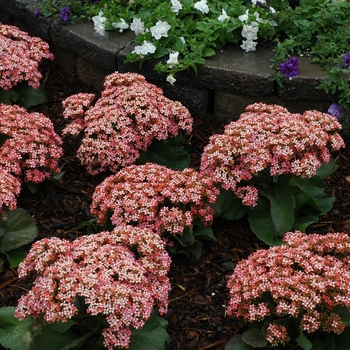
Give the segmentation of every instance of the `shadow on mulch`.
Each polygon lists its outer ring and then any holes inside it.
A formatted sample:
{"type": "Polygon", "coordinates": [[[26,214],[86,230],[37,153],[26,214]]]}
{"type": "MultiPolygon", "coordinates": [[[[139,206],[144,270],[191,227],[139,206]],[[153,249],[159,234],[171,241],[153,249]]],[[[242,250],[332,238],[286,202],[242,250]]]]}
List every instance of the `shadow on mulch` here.
{"type": "MultiPolygon", "coordinates": [[[[174,341],[168,346],[168,350],[203,349],[224,349],[225,345],[232,336],[245,328],[242,321],[226,316],[225,307],[229,298],[226,282],[237,262],[246,257],[259,248],[267,248],[251,232],[247,220],[243,219],[238,221],[215,220],[212,226],[219,243],[205,243],[201,258],[174,257],[169,275],[172,286],[168,313],[165,317],[169,323],[168,331],[174,341]]],[[[57,237],[73,239],[85,233],[75,230],[78,224],[91,218],[89,210],[92,194],[96,185],[102,182],[105,175],[91,176],[86,173],[85,168],[81,167],[75,156],[78,145],[73,137],[64,137],[64,156],[62,160],[64,175],[62,183],[46,182],[38,186],[37,194],[32,194],[24,185],[17,205],[29,211],[39,229],[39,239],[46,237],[57,237]]],[[[333,210],[322,218],[318,223],[309,228],[308,232],[326,233],[331,232],[350,232],[350,153],[348,147],[336,154],[339,168],[327,182],[327,192],[336,198],[333,210]]],[[[55,64],[50,62],[45,65],[45,86],[48,96],[48,101],[34,110],[43,113],[53,121],[56,131],[60,134],[66,123],[61,114],[62,110],[61,103],[66,97],[79,92],[94,92],[91,88],[78,82],[75,78],[61,73],[55,68],[55,64]]],[[[18,280],[16,271],[6,264],[0,276],[0,306],[15,306],[19,297],[31,288],[31,280],[18,280]]],[[[216,125],[211,118],[204,120],[196,120],[193,133],[188,139],[188,145],[192,158],[192,166],[198,168],[203,147],[207,144],[211,134],[223,132],[223,125],[216,125]]]]}

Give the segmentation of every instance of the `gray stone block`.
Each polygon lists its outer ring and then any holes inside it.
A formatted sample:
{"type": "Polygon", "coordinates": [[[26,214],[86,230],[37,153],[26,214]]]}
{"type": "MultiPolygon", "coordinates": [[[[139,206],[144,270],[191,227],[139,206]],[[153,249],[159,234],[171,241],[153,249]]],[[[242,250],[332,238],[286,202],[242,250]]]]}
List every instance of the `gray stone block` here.
{"type": "Polygon", "coordinates": [[[40,4],[37,2],[30,4],[26,7],[25,12],[25,20],[29,28],[29,33],[30,35],[39,37],[48,42],[50,41],[50,29],[52,21],[52,19],[41,16],[37,18],[34,14],[34,9],[40,4]]]}
{"type": "Polygon", "coordinates": [[[82,20],[73,25],[51,25],[51,41],[58,45],[74,52],[77,56],[105,69],[114,71],[117,70],[117,54],[134,39],[134,34],[131,32],[120,33],[112,32],[108,32],[108,39],[95,35],[92,23],[84,20],[82,20]]]}
{"type": "Polygon", "coordinates": [[[7,12],[18,19],[23,20],[23,22],[26,18],[26,6],[35,2],[32,0],[0,0],[0,8],[7,12]]]}
{"type": "Polygon", "coordinates": [[[13,25],[15,20],[15,17],[13,16],[8,12],[4,9],[0,7],[0,23],[9,25],[13,25]]]}

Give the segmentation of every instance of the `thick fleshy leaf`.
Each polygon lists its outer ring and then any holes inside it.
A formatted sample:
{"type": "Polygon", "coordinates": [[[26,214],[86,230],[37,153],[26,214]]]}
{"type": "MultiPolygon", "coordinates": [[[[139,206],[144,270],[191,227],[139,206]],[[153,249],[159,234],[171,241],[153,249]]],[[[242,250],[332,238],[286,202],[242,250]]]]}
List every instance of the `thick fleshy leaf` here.
{"type": "Polygon", "coordinates": [[[255,349],[249,345],[245,343],[241,340],[241,335],[239,334],[237,334],[230,339],[226,345],[224,350],[250,350],[255,349]]]}
{"type": "Polygon", "coordinates": [[[25,247],[19,247],[19,248],[5,252],[3,253],[6,254],[8,262],[9,262],[12,268],[17,268],[22,261],[24,260],[28,253],[26,249],[23,248],[25,247]]]}
{"type": "Polygon", "coordinates": [[[272,217],[257,217],[252,215],[248,218],[250,225],[251,229],[258,238],[265,243],[270,246],[277,246],[282,244],[282,240],[284,235],[281,234],[276,231],[275,226],[271,218],[272,217]]]}
{"type": "Polygon", "coordinates": [[[241,218],[245,215],[246,210],[242,204],[241,199],[237,198],[233,192],[222,189],[221,188],[219,196],[216,199],[215,203],[212,204],[212,209],[213,207],[215,217],[219,217],[226,220],[236,220],[241,218]]]}
{"type": "Polygon", "coordinates": [[[35,89],[27,84],[23,83],[18,85],[14,88],[15,91],[19,93],[19,98],[17,103],[21,106],[27,109],[30,107],[40,104],[44,103],[47,99],[47,97],[43,87],[39,87],[35,89]]]}
{"type": "Polygon", "coordinates": [[[313,347],[311,342],[301,331],[300,333],[296,340],[297,340],[298,345],[304,350],[311,350],[313,347]]]}
{"type": "Polygon", "coordinates": [[[267,346],[268,342],[262,332],[261,328],[253,327],[255,328],[249,328],[243,333],[241,338],[243,342],[253,347],[254,348],[263,348],[267,346]]]}
{"type": "Polygon", "coordinates": [[[30,349],[30,345],[32,341],[33,337],[32,328],[36,322],[33,318],[27,318],[20,322],[14,315],[15,307],[4,307],[0,309],[0,343],[4,348],[14,350],[26,350],[30,349]]]}
{"type": "Polygon", "coordinates": [[[209,241],[217,243],[217,239],[215,236],[212,228],[210,227],[203,227],[193,232],[196,239],[201,240],[209,241]]]}
{"type": "Polygon", "coordinates": [[[152,350],[164,350],[166,347],[166,343],[171,341],[171,337],[169,335],[166,330],[167,328],[168,322],[154,313],[152,314],[145,324],[141,329],[133,329],[130,343],[129,350],[148,350],[152,347],[152,350]]]}
{"type": "Polygon", "coordinates": [[[38,230],[31,217],[25,209],[17,208],[16,210],[8,212],[8,219],[6,220],[0,219],[0,228],[6,230],[6,233],[0,237],[0,251],[7,251],[11,250],[16,249],[33,241],[37,236],[38,230]]]}

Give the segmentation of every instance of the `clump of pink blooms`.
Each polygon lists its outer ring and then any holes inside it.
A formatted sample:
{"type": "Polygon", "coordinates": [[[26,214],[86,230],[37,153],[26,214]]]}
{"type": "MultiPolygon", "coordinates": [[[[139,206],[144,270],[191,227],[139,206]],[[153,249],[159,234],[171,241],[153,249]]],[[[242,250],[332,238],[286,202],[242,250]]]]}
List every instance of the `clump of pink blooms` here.
{"type": "Polygon", "coordinates": [[[72,118],[73,122],[64,129],[63,134],[77,135],[84,131],[84,137],[76,155],[91,175],[108,170],[115,172],[122,167],[133,164],[140,155],[140,151],[145,151],[155,139],[162,140],[178,135],[179,129],[189,134],[192,130],[192,118],[188,110],[179,102],[175,102],[165,97],[162,90],[154,85],[147,82],[143,76],[135,73],[123,73],[116,72],[106,77],[103,91],[93,107],[94,94],[81,93],[68,97],[63,103],[64,110],[63,115],[67,118],[72,118]]]}
{"type": "Polygon", "coordinates": [[[11,210],[15,209],[17,204],[16,198],[19,194],[21,187],[22,175],[25,181],[30,181],[34,183],[39,183],[52,176],[60,172],[58,161],[63,152],[61,147],[62,141],[55,131],[52,122],[44,115],[40,113],[29,113],[23,108],[16,105],[12,105],[0,104],[0,209],[4,204],[11,210]]]}
{"type": "Polygon", "coordinates": [[[140,329],[151,314],[153,307],[157,307],[160,314],[166,313],[168,305],[168,293],[171,287],[167,276],[171,261],[169,256],[160,237],[151,231],[129,226],[116,227],[112,232],[105,232],[81,237],[71,242],[57,238],[44,239],[34,243],[29,253],[18,269],[19,277],[25,277],[32,274],[37,275],[32,288],[26,295],[20,298],[14,315],[21,320],[29,316],[35,318],[42,317],[49,323],[60,321],[65,322],[75,316],[78,312],[76,304],[77,297],[84,297],[87,316],[104,315],[108,326],[102,332],[104,339],[104,346],[111,350],[116,347],[122,347],[127,348],[130,341],[131,327],[140,329]]]}
{"type": "Polygon", "coordinates": [[[209,143],[204,150],[201,162],[201,172],[211,177],[215,183],[220,184],[225,190],[232,190],[245,206],[255,206],[258,198],[258,191],[249,181],[266,169],[272,177],[287,174],[308,178],[314,176],[319,167],[330,160],[332,151],[337,150],[345,146],[344,142],[339,133],[341,125],[336,118],[328,114],[313,110],[304,112],[303,114],[291,113],[286,109],[277,105],[269,105],[262,103],[257,103],[248,106],[238,120],[227,125],[223,135],[216,134],[212,136],[209,143]]]}
{"type": "MultiPolygon", "coordinates": [[[[259,250],[250,255],[247,259],[239,262],[228,281],[227,285],[230,291],[230,298],[227,308],[227,314],[244,318],[250,322],[262,320],[275,314],[277,320],[282,317],[291,317],[298,320],[300,330],[309,333],[321,330],[327,333],[341,334],[345,326],[338,314],[331,311],[337,306],[350,307],[350,237],[343,233],[330,233],[325,235],[315,234],[305,234],[297,231],[287,233],[284,238],[284,245],[259,250]],[[273,309],[264,297],[267,293],[273,301],[273,309]]],[[[282,325],[278,325],[271,322],[267,330],[267,340],[273,345],[284,344],[289,341],[289,336],[286,328],[282,325]]]]}
{"type": "Polygon", "coordinates": [[[110,219],[113,226],[129,224],[144,228],[148,228],[159,234],[168,233],[175,235],[181,235],[186,227],[193,228],[194,224],[200,221],[203,226],[211,225],[213,218],[213,211],[209,204],[214,202],[219,192],[212,184],[210,180],[191,168],[187,168],[182,171],[173,170],[163,166],[147,162],[145,165],[133,165],[126,167],[117,173],[106,178],[101,184],[97,186],[93,195],[91,207],[91,214],[98,217],[98,221],[101,225],[109,219],[108,214],[112,213],[110,219]]]}
{"type": "Polygon", "coordinates": [[[17,27],[0,23],[0,67],[0,87],[4,90],[10,90],[20,82],[25,81],[34,88],[39,88],[42,75],[37,67],[43,58],[54,60],[54,55],[50,53],[48,44],[38,37],[31,37],[27,33],[20,30],[17,27]]]}

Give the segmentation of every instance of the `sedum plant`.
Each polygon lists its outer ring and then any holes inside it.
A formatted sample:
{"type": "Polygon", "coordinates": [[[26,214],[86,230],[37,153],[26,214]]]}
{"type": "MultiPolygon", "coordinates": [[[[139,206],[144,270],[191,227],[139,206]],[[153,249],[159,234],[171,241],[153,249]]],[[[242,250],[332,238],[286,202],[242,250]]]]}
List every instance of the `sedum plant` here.
{"type": "Polygon", "coordinates": [[[48,59],[53,60],[54,56],[49,50],[49,45],[40,38],[28,36],[28,33],[21,31],[17,27],[0,23],[0,49],[1,53],[0,62],[1,67],[0,76],[0,103],[12,104],[15,103],[27,108],[34,105],[42,103],[47,99],[44,91],[40,86],[40,82],[42,75],[39,69],[39,63],[44,59],[48,59]]]}
{"type": "Polygon", "coordinates": [[[334,199],[326,197],[324,180],[336,169],[336,164],[331,158],[331,152],[344,147],[344,142],[338,132],[342,127],[334,116],[316,111],[308,111],[301,114],[294,114],[280,106],[257,103],[248,106],[238,120],[227,125],[223,135],[213,135],[204,150],[201,161],[201,173],[211,178],[221,189],[221,193],[214,205],[216,215],[228,219],[237,219],[247,215],[252,229],[261,240],[270,245],[280,244],[285,233],[291,230],[304,230],[312,223],[318,221],[318,216],[330,211],[334,199]]]}
{"type": "Polygon", "coordinates": [[[286,233],[281,246],[258,250],[245,259],[238,263],[228,281],[227,286],[230,292],[230,299],[226,309],[229,316],[242,318],[249,322],[248,329],[241,335],[234,336],[226,346],[225,350],[264,348],[271,349],[344,350],[348,349],[350,334],[350,271],[349,267],[350,257],[350,239],[348,235],[343,233],[313,234],[305,234],[298,231],[286,233]]]}
{"type": "MultiPolygon", "coordinates": [[[[164,244],[158,235],[149,230],[128,226],[115,227],[111,232],[105,231],[97,234],[83,236],[73,241],[62,240],[58,238],[44,239],[34,243],[29,253],[18,269],[19,278],[34,276],[35,280],[31,290],[20,298],[14,316],[20,320],[24,320],[23,327],[27,334],[22,349],[45,349],[45,344],[49,344],[52,349],[74,348],[78,346],[88,349],[96,349],[104,347],[111,350],[115,348],[141,348],[146,345],[142,342],[142,337],[159,349],[164,348],[168,336],[164,336],[164,323],[154,318],[151,311],[156,308],[161,315],[167,311],[170,283],[167,274],[170,267],[170,259],[164,244]],[[140,332],[151,317],[151,323],[146,324],[146,333],[140,332]],[[159,346],[160,339],[164,342],[159,346]],[[157,330],[158,325],[161,331],[157,330]]],[[[6,327],[5,331],[0,332],[0,342],[8,344],[9,339],[12,339],[11,349],[15,349],[16,341],[23,341],[21,330],[21,322],[17,325],[17,333],[12,333],[11,327],[6,327]]],[[[2,310],[6,315],[6,321],[11,322],[11,310],[2,310]]]]}
{"type": "Polygon", "coordinates": [[[38,184],[47,179],[61,172],[58,161],[63,152],[61,145],[62,141],[55,131],[52,122],[43,114],[34,112],[29,114],[24,108],[14,105],[0,104],[0,180],[1,184],[0,193],[0,211],[5,207],[11,210],[16,209],[17,204],[16,197],[20,194],[22,180],[28,183],[38,184]]]}
{"type": "Polygon", "coordinates": [[[171,253],[180,253],[190,252],[199,256],[203,247],[199,240],[216,241],[210,226],[213,219],[213,211],[210,204],[215,201],[218,191],[212,184],[210,179],[203,176],[191,168],[187,168],[182,171],[173,170],[163,166],[151,163],[147,163],[143,165],[133,165],[126,167],[117,173],[106,178],[101,184],[97,186],[93,195],[90,213],[98,218],[98,223],[102,226],[108,223],[115,227],[121,225],[133,225],[138,227],[150,229],[159,235],[168,240],[168,248],[171,253]]]}
{"type": "Polygon", "coordinates": [[[153,145],[152,151],[153,157],[160,160],[169,156],[173,156],[175,163],[180,163],[180,167],[184,167],[189,164],[189,156],[181,150],[179,152],[164,143],[154,143],[154,141],[164,140],[178,135],[180,130],[190,134],[192,130],[192,118],[188,110],[179,102],[175,102],[165,97],[162,90],[154,85],[147,82],[143,76],[135,73],[123,73],[115,72],[105,78],[105,89],[101,92],[101,96],[92,107],[92,103],[95,96],[91,94],[81,93],[68,97],[63,103],[65,117],[73,119],[72,123],[65,127],[63,134],[79,135],[83,131],[84,137],[78,150],[77,156],[90,174],[96,174],[107,170],[115,172],[128,165],[132,164],[142,156],[144,163],[148,158],[144,152],[153,145]]]}

